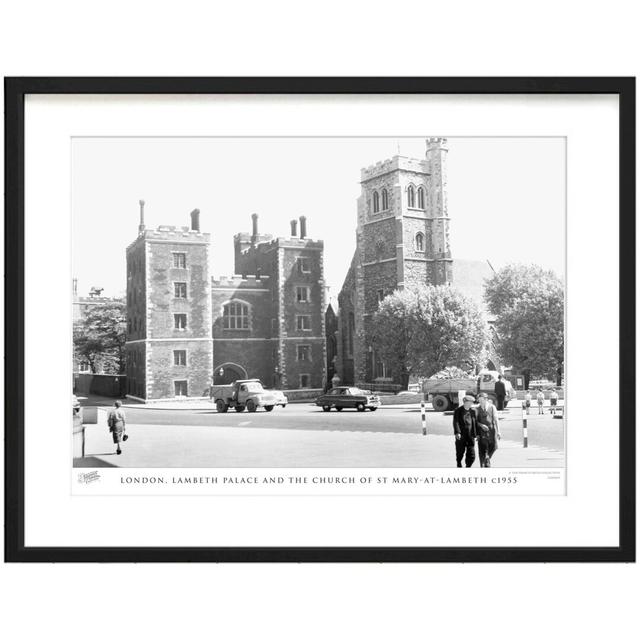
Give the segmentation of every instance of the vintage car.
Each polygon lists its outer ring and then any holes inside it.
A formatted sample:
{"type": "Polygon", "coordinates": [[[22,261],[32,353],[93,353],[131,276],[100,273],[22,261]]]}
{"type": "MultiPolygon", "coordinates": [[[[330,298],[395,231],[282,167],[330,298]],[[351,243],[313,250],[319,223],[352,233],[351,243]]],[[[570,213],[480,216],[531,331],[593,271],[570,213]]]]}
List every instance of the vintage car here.
{"type": "Polygon", "coordinates": [[[381,404],[379,397],[368,392],[355,387],[343,386],[330,389],[323,395],[316,399],[315,404],[322,407],[324,411],[329,412],[333,406],[338,412],[345,408],[354,408],[361,412],[367,409],[374,412],[381,404]]]}

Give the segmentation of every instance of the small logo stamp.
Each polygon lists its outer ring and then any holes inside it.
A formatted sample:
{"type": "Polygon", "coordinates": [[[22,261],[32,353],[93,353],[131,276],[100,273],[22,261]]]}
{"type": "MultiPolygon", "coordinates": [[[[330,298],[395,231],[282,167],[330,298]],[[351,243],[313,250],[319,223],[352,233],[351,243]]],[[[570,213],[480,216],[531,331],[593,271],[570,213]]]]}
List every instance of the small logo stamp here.
{"type": "Polygon", "coordinates": [[[90,472],[80,473],[78,475],[78,482],[88,484],[100,480],[100,476],[98,471],[95,470],[90,472]]]}

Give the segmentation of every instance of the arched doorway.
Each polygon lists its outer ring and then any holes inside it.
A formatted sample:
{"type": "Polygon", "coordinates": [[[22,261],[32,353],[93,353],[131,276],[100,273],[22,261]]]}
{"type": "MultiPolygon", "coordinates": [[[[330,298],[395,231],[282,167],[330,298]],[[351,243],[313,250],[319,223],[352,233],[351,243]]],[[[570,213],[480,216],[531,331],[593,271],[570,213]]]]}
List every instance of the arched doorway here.
{"type": "Polygon", "coordinates": [[[217,365],[214,369],[213,384],[215,385],[230,384],[239,379],[244,379],[249,378],[246,369],[240,365],[233,363],[227,362],[217,365]]]}

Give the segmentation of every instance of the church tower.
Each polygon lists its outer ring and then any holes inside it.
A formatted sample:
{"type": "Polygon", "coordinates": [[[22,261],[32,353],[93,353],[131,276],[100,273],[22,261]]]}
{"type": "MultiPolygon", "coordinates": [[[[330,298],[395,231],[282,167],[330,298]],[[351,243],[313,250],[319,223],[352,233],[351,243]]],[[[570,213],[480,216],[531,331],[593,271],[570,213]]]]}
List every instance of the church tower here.
{"type": "Polygon", "coordinates": [[[344,362],[344,368],[353,372],[354,382],[362,381],[389,380],[396,377],[375,354],[369,342],[370,322],[382,299],[397,289],[427,284],[438,285],[452,283],[452,261],[449,234],[449,221],[447,205],[446,138],[435,137],[427,139],[425,159],[411,158],[399,155],[361,170],[361,194],[358,201],[357,246],[351,273],[347,277],[353,280],[353,295],[344,295],[346,316],[354,319],[352,326],[343,324],[344,358],[351,354],[353,363],[344,362]]]}

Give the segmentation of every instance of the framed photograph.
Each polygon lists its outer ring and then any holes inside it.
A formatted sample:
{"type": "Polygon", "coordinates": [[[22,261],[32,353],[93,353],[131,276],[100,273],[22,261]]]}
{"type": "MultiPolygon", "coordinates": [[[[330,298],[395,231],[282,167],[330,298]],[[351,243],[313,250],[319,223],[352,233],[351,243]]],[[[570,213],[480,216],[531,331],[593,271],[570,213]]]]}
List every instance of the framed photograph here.
{"type": "Polygon", "coordinates": [[[516,562],[635,561],[635,419],[635,359],[635,80],[631,78],[6,78],[5,83],[6,246],[5,347],[6,526],[4,555],[8,561],[155,562],[516,562]]]}

